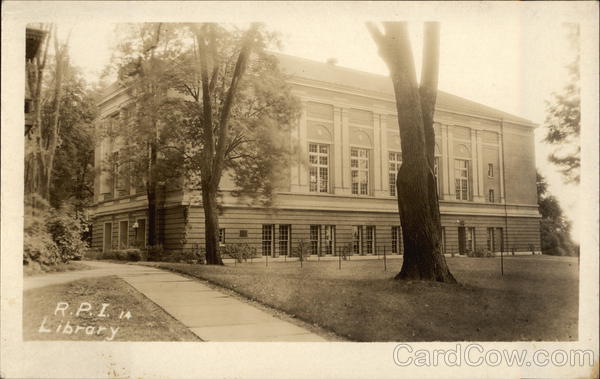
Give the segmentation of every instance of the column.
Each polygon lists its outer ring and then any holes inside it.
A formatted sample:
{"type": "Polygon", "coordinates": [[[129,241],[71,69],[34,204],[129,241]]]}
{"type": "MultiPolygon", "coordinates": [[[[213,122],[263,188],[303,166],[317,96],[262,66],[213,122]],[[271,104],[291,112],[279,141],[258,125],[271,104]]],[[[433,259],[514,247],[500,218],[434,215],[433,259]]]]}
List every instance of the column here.
{"type": "MultiPolygon", "coordinates": [[[[303,101],[301,114],[296,131],[296,135],[300,148],[300,160],[304,160],[308,153],[307,152],[308,147],[307,143],[307,117],[306,102],[303,101]]],[[[292,192],[306,192],[308,188],[308,168],[304,165],[296,163],[294,169],[291,170],[296,172],[296,181],[292,180],[292,184],[291,186],[292,192]]]]}
{"type": "Polygon", "coordinates": [[[450,169],[448,155],[448,126],[441,123],[441,145],[440,147],[442,156],[441,158],[440,167],[442,182],[442,199],[448,199],[449,195],[449,175],[450,169]]]}
{"type": "Polygon", "coordinates": [[[473,191],[473,201],[478,202],[482,201],[481,193],[481,189],[479,184],[480,174],[479,159],[478,155],[477,132],[475,129],[470,128],[471,146],[472,175],[473,175],[472,181],[473,191]]]}
{"type": "Polygon", "coordinates": [[[381,181],[382,175],[381,171],[382,167],[381,146],[381,117],[379,114],[373,113],[373,158],[372,156],[373,164],[372,163],[373,171],[373,176],[372,174],[373,182],[373,195],[377,196],[381,195],[381,181]]]}
{"type": "Polygon", "coordinates": [[[476,130],[476,143],[477,157],[478,179],[478,183],[479,201],[485,202],[486,195],[484,192],[484,168],[483,155],[483,151],[482,146],[483,148],[482,131],[480,130],[476,130]]]}
{"type": "Polygon", "coordinates": [[[343,158],[342,149],[343,145],[342,138],[342,129],[341,108],[337,107],[334,107],[333,141],[333,146],[332,150],[333,156],[332,162],[330,166],[333,171],[333,184],[332,189],[334,193],[340,193],[343,189],[343,170],[342,166],[343,158]]]}
{"type": "Polygon", "coordinates": [[[500,134],[498,140],[499,146],[498,144],[498,148],[499,160],[498,158],[499,165],[499,169],[498,169],[500,177],[500,181],[499,185],[500,189],[500,202],[503,203],[505,202],[504,183],[504,166],[503,168],[504,160],[504,148],[503,144],[504,136],[503,134],[500,134]]]}
{"type": "Polygon", "coordinates": [[[340,193],[345,194],[350,194],[350,183],[351,179],[350,174],[350,154],[349,127],[348,110],[344,108],[340,108],[341,116],[342,146],[341,151],[341,167],[342,171],[341,176],[342,180],[342,184],[340,193]]]}
{"type": "Polygon", "coordinates": [[[454,143],[453,138],[453,133],[451,127],[448,127],[447,132],[448,136],[447,140],[448,144],[447,143],[448,149],[448,170],[449,194],[449,199],[455,199],[454,170],[454,158],[453,147],[454,143]]]}

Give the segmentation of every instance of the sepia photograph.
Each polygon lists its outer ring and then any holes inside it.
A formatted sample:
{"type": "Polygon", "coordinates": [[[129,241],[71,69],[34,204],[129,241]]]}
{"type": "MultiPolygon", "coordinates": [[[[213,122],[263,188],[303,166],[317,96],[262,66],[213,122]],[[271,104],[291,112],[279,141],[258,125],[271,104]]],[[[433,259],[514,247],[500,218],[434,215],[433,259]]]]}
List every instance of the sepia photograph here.
{"type": "Polygon", "coordinates": [[[2,78],[2,132],[2,378],[47,377],[328,377],[598,377],[598,4],[594,2],[517,4],[360,2],[7,2],[3,3],[2,78]]]}

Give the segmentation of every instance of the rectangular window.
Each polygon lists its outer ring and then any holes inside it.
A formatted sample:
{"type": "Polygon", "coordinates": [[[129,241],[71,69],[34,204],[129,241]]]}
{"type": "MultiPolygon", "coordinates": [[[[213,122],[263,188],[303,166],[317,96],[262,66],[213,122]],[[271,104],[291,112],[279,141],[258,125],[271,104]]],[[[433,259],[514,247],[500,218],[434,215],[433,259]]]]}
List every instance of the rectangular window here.
{"type": "Polygon", "coordinates": [[[351,182],[352,194],[361,195],[369,195],[369,151],[365,149],[353,148],[351,150],[351,182]]]}
{"type": "Polygon", "coordinates": [[[470,200],[470,187],[469,183],[470,177],[469,170],[470,172],[470,165],[468,160],[456,159],[455,162],[455,194],[457,200],[470,200]]]}
{"type": "Polygon", "coordinates": [[[490,251],[495,251],[494,229],[495,228],[487,228],[487,242],[486,240],[487,249],[490,251]]]}
{"type": "Polygon", "coordinates": [[[504,251],[503,228],[495,228],[494,233],[494,244],[495,250],[493,251],[501,252],[499,251],[504,251]]]}
{"type": "Polygon", "coordinates": [[[279,225],[279,254],[284,256],[289,255],[290,249],[290,243],[291,225],[279,225]]]}
{"type": "Polygon", "coordinates": [[[353,226],[353,251],[352,249],[353,254],[361,254],[362,252],[362,226],[353,226]]]}
{"type": "Polygon", "coordinates": [[[488,163],[488,176],[489,178],[493,178],[494,176],[494,165],[492,163],[488,163]]]}
{"type": "Polygon", "coordinates": [[[398,226],[392,226],[391,228],[392,242],[392,253],[395,254],[399,254],[400,252],[400,246],[401,234],[400,227],[398,226]]]}
{"type": "Polygon", "coordinates": [[[333,254],[335,251],[335,225],[324,225],[323,228],[323,244],[324,254],[333,254]]]}
{"type": "Polygon", "coordinates": [[[146,219],[137,219],[136,224],[137,224],[137,228],[135,228],[136,244],[137,247],[141,248],[145,248],[146,246],[146,219]]]}
{"type": "Polygon", "coordinates": [[[263,224],[262,227],[262,255],[264,256],[268,255],[272,255],[273,247],[273,225],[269,224],[263,224]]]}
{"type": "Polygon", "coordinates": [[[469,251],[473,252],[475,249],[475,228],[473,227],[467,227],[466,230],[466,247],[467,251],[469,251]]]}
{"type": "Polygon", "coordinates": [[[129,244],[128,239],[128,221],[120,221],[119,224],[119,248],[122,249],[126,249],[130,246],[127,245],[129,244]]]}
{"type": "Polygon", "coordinates": [[[318,192],[325,193],[329,192],[329,145],[310,143],[309,146],[309,186],[310,192],[318,192]]]}
{"type": "Polygon", "coordinates": [[[494,189],[489,189],[488,197],[488,201],[492,203],[495,202],[494,189]]]}
{"type": "Polygon", "coordinates": [[[376,252],[376,227],[374,226],[366,226],[366,253],[369,254],[375,254],[376,252]]]}
{"type": "Polygon", "coordinates": [[[401,164],[401,153],[393,152],[389,152],[389,190],[390,196],[396,196],[396,184],[397,174],[401,164]]]}
{"type": "Polygon", "coordinates": [[[219,246],[225,246],[225,235],[226,231],[225,228],[220,228],[219,231],[219,246]]]}
{"type": "Polygon", "coordinates": [[[320,254],[320,225],[310,225],[310,231],[309,235],[310,243],[310,248],[309,252],[311,255],[314,254],[320,254]]]}

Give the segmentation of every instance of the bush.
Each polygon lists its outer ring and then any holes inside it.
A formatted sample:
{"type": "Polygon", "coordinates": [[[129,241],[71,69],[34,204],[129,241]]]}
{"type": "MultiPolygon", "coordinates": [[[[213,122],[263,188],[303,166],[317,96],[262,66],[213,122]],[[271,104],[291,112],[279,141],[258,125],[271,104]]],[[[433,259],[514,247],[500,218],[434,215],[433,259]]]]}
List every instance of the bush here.
{"type": "Polygon", "coordinates": [[[222,252],[223,256],[226,256],[234,259],[238,262],[246,261],[250,258],[257,257],[258,253],[256,248],[251,246],[245,243],[238,244],[235,243],[231,244],[227,244],[223,247],[222,252]]]}
{"type": "Polygon", "coordinates": [[[184,250],[174,252],[170,254],[164,254],[161,260],[165,262],[184,263],[194,264],[199,263],[204,263],[204,255],[198,252],[193,249],[182,249],[184,250]]]}
{"type": "Polygon", "coordinates": [[[148,261],[161,261],[164,257],[165,254],[162,245],[156,245],[154,246],[148,246],[146,250],[147,258],[148,261]]]}
{"type": "Polygon", "coordinates": [[[47,228],[58,248],[64,260],[81,260],[83,253],[87,246],[82,237],[84,231],[82,221],[70,207],[62,207],[59,209],[55,209],[50,212],[50,216],[47,222],[47,228]]]}
{"type": "Polygon", "coordinates": [[[478,248],[473,251],[469,250],[468,249],[466,253],[468,257],[475,257],[480,258],[489,257],[493,257],[494,255],[490,250],[482,248],[478,248]]]}
{"type": "Polygon", "coordinates": [[[43,266],[53,265],[71,260],[80,260],[87,246],[81,239],[84,227],[81,217],[68,206],[64,206],[58,209],[51,208],[43,199],[35,197],[35,208],[29,204],[25,204],[23,263],[27,265],[34,262],[43,266]]]}
{"type": "Polygon", "coordinates": [[[310,251],[309,253],[308,245],[304,240],[300,240],[297,246],[293,249],[292,248],[291,256],[300,258],[301,260],[305,260],[305,258],[310,256],[310,251]]]}

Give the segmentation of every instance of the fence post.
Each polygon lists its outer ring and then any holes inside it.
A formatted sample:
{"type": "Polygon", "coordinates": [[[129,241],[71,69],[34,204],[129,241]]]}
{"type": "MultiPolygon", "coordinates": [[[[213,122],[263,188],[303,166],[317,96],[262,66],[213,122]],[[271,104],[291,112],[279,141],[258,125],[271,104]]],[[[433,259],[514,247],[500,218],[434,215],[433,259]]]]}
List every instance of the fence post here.
{"type": "Polygon", "coordinates": [[[265,255],[266,259],[266,267],[268,267],[268,259],[269,255],[267,254],[265,255]]]}
{"type": "Polygon", "coordinates": [[[341,270],[341,255],[339,250],[338,252],[338,256],[339,266],[339,270],[341,270]]]}
{"type": "Polygon", "coordinates": [[[387,271],[386,253],[386,248],[384,245],[383,253],[384,267],[384,271],[387,271]]]}

